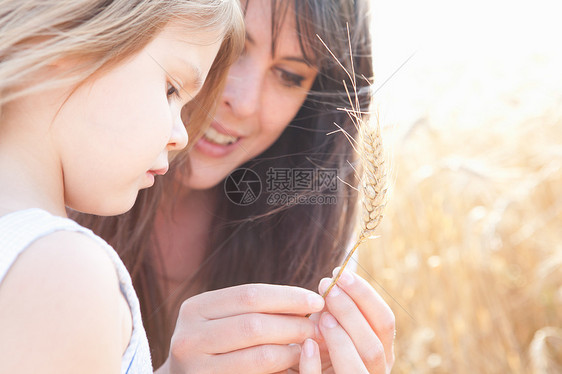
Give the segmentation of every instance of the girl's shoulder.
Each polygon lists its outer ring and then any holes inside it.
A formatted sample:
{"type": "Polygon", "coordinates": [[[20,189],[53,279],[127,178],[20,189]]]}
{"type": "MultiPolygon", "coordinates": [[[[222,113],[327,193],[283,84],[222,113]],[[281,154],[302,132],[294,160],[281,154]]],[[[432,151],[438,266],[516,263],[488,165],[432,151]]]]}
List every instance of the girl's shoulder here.
{"type": "Polygon", "coordinates": [[[60,230],[48,234],[37,239],[21,252],[3,281],[8,281],[10,277],[21,272],[31,285],[35,281],[45,282],[58,280],[66,285],[66,291],[76,287],[76,292],[88,293],[99,287],[110,288],[119,293],[119,283],[113,262],[99,243],[92,238],[80,232],[60,230]],[[61,281],[68,278],[69,283],[61,281]]]}
{"type": "Polygon", "coordinates": [[[97,242],[80,233],[68,231],[55,231],[36,240],[20,253],[0,284],[0,310],[4,302],[4,296],[13,291],[23,299],[34,300],[47,299],[63,301],[67,304],[89,303],[95,299],[98,304],[94,308],[106,305],[121,295],[117,276],[113,263],[97,242]]]}
{"type": "Polygon", "coordinates": [[[52,215],[42,209],[28,209],[11,213],[0,217],[0,284],[7,280],[22,267],[26,268],[25,274],[30,285],[40,275],[61,279],[68,275],[76,280],[81,279],[85,280],[89,276],[103,276],[113,286],[119,290],[114,262],[110,255],[114,252],[108,244],[92,232],[67,218],[52,215]]]}
{"type": "Polygon", "coordinates": [[[58,230],[37,238],[19,253],[0,284],[0,335],[0,357],[0,372],[22,371],[27,365],[50,368],[45,372],[86,372],[90,370],[100,372],[113,372],[120,367],[122,354],[129,340],[131,328],[130,313],[121,293],[117,274],[113,262],[98,241],[78,231],[58,230]]]}

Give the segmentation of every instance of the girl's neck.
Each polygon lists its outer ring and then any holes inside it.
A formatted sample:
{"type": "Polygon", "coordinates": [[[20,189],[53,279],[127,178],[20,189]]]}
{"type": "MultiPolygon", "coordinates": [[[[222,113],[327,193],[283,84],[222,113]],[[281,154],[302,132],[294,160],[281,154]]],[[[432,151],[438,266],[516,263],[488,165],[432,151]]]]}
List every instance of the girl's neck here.
{"type": "MultiPolygon", "coordinates": [[[[151,249],[159,252],[153,255],[157,262],[158,276],[165,297],[169,296],[190,281],[192,276],[199,268],[204,259],[215,205],[213,190],[193,190],[182,193],[180,197],[165,195],[155,218],[154,235],[157,245],[151,249]]],[[[193,285],[192,290],[196,292],[197,285],[193,285]]],[[[191,295],[182,295],[184,298],[191,295]]]]}
{"type": "MultiPolygon", "coordinates": [[[[64,195],[63,176],[55,157],[51,157],[48,149],[39,145],[35,147],[28,147],[34,142],[29,137],[24,144],[13,139],[4,139],[0,147],[0,216],[14,211],[32,208],[41,208],[55,215],[66,216],[64,195]]],[[[43,138],[43,143],[47,142],[43,138]]]]}
{"type": "MultiPolygon", "coordinates": [[[[30,208],[40,208],[58,216],[66,216],[65,205],[65,188],[62,162],[60,158],[59,138],[56,137],[54,122],[58,107],[60,110],[66,96],[57,89],[26,95],[2,106],[0,120],[0,214],[30,208]]],[[[34,77],[40,80],[44,78],[34,77]]]]}

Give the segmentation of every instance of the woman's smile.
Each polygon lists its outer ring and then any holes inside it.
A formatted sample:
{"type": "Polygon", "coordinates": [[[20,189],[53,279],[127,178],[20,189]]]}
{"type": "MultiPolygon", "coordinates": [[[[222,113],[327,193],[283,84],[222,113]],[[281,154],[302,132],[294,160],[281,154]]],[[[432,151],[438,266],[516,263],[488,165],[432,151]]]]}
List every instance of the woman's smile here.
{"type": "Polygon", "coordinates": [[[195,145],[195,149],[199,152],[210,157],[222,157],[227,155],[239,146],[240,140],[244,138],[236,134],[229,130],[227,130],[214,121],[204,134],[195,145]]]}

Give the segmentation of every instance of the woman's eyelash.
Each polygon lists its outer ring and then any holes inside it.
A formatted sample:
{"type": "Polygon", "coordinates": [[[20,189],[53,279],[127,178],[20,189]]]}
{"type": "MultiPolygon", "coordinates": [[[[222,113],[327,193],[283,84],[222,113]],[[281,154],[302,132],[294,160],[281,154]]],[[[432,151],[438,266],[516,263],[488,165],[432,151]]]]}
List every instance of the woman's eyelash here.
{"type": "Polygon", "coordinates": [[[179,90],[173,85],[172,84],[168,82],[167,85],[167,95],[168,97],[173,96],[177,97],[175,98],[180,98],[179,90]]]}
{"type": "Polygon", "coordinates": [[[282,69],[277,69],[281,79],[283,80],[284,84],[290,87],[294,86],[298,87],[302,86],[302,82],[304,81],[305,77],[295,74],[289,72],[282,69]]]}

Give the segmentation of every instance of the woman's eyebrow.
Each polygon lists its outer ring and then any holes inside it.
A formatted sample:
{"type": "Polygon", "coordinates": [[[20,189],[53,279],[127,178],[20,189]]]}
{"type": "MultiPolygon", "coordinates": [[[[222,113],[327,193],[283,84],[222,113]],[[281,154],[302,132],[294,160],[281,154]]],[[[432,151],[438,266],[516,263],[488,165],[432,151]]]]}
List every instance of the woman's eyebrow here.
{"type": "MultiPolygon", "coordinates": [[[[308,66],[309,67],[314,68],[314,65],[308,61],[303,57],[297,56],[284,56],[280,57],[281,60],[292,61],[302,63],[308,66]]],[[[249,44],[255,45],[255,41],[250,34],[249,34],[247,30],[245,34],[246,40],[249,44]]]]}
{"type": "Polygon", "coordinates": [[[302,57],[288,56],[284,56],[286,57],[281,57],[282,60],[293,61],[306,64],[307,66],[312,67],[314,66],[308,61],[302,57]]]}

